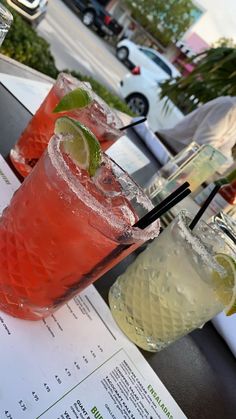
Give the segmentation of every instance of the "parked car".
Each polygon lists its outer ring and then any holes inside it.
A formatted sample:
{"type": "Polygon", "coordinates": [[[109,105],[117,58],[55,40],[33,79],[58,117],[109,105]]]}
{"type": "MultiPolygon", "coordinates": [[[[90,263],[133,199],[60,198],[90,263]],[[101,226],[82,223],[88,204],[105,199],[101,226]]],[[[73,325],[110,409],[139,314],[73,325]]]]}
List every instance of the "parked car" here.
{"type": "Polygon", "coordinates": [[[104,35],[113,36],[119,34],[123,28],[111,15],[105,8],[106,1],[86,0],[66,0],[67,3],[77,12],[82,15],[82,22],[88,27],[92,27],[92,26],[96,28],[100,36],[106,36],[104,35]]]}
{"type": "Polygon", "coordinates": [[[7,3],[34,27],[36,27],[46,15],[48,0],[7,0],[7,3]]]}
{"type": "Polygon", "coordinates": [[[166,99],[161,99],[160,96],[161,89],[160,88],[160,83],[162,80],[157,73],[150,72],[144,68],[136,67],[131,71],[133,72],[127,74],[120,82],[119,90],[121,95],[125,100],[131,110],[136,114],[146,116],[151,129],[155,132],[159,129],[172,127],[183,118],[184,115],[181,110],[174,105],[170,100],[168,103],[168,107],[166,107],[166,99]]]}
{"type": "Polygon", "coordinates": [[[150,48],[136,44],[126,38],[117,44],[116,49],[116,55],[119,60],[125,63],[129,63],[132,67],[139,66],[143,67],[153,72],[157,73],[158,76],[164,80],[173,77],[181,76],[179,72],[176,68],[170,61],[157,51],[151,48],[150,48]]]}

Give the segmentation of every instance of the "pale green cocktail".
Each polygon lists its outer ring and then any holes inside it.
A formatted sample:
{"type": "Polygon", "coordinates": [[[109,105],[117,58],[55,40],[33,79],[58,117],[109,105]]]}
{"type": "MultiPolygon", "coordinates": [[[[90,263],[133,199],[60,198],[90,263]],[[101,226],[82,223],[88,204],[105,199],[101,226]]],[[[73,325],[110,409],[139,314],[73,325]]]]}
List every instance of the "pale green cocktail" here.
{"type": "Polygon", "coordinates": [[[183,212],[152,242],[144,252],[139,255],[132,265],[130,265],[124,274],[120,276],[112,287],[109,294],[109,303],[114,318],[121,329],[132,341],[145,350],[154,351],[160,350],[179,338],[202,325],[224,309],[232,297],[227,278],[228,273],[218,261],[216,254],[232,255],[226,258],[226,268],[232,267],[231,261],[235,258],[233,249],[226,244],[218,230],[211,227],[200,221],[193,233],[188,228],[189,220],[183,212]],[[221,287],[225,283],[225,289],[221,287]]]}

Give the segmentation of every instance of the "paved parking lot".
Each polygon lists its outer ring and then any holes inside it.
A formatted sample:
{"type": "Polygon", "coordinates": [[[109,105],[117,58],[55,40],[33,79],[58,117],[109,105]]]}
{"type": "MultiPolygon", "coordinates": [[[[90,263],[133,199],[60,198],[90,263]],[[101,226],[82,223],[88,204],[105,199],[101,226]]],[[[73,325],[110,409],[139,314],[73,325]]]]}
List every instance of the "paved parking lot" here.
{"type": "Polygon", "coordinates": [[[111,89],[117,92],[117,87],[120,79],[129,71],[116,59],[113,48],[93,31],[85,27],[77,15],[61,0],[54,0],[49,2],[48,10],[46,18],[42,21],[38,27],[38,33],[46,39],[50,43],[52,52],[56,60],[57,67],[61,70],[65,69],[74,70],[90,75],[107,86],[111,89]]]}

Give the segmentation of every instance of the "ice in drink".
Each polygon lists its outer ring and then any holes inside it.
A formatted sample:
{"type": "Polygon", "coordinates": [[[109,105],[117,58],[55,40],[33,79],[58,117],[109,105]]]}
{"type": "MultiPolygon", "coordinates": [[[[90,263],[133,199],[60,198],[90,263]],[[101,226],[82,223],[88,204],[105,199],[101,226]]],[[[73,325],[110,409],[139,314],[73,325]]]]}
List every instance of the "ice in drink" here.
{"type": "Polygon", "coordinates": [[[43,102],[23,132],[15,146],[10,153],[10,157],[13,164],[19,173],[24,177],[28,175],[42,154],[54,132],[55,121],[59,116],[66,115],[73,117],[85,125],[93,132],[100,142],[103,151],[107,150],[123,133],[118,129],[123,125],[121,120],[113,110],[98,96],[89,88],[87,83],[81,82],[67,73],[60,73],[56,82],[43,102]],[[87,91],[91,98],[91,103],[85,107],[64,112],[57,113],[53,113],[53,111],[63,97],[76,88],[81,88],[87,91]]]}
{"type": "Polygon", "coordinates": [[[153,207],[151,202],[123,170],[104,154],[101,163],[94,176],[90,177],[86,170],[80,169],[63,149],[62,144],[66,139],[62,136],[54,136],[50,142],[48,148],[33,170],[13,197],[9,206],[4,211],[0,220],[0,309],[12,315],[26,319],[37,319],[47,316],[73,296],[98,278],[101,273],[108,269],[115,262],[106,257],[120,245],[140,243],[158,234],[159,228],[158,222],[144,230],[131,227],[138,218],[153,207]]]}
{"type": "Polygon", "coordinates": [[[232,249],[228,247],[220,235],[216,230],[201,222],[195,232],[191,232],[188,228],[190,220],[182,212],[148,247],[128,268],[126,272],[120,276],[112,287],[109,294],[109,303],[114,318],[121,329],[132,341],[142,348],[149,351],[158,351],[211,319],[225,308],[225,303],[230,302],[224,299],[228,292],[226,280],[226,289],[223,288],[225,271],[217,262],[215,255],[219,253],[228,254],[235,260],[235,255],[232,249]],[[220,281],[215,280],[216,273],[223,276],[220,281]]]}

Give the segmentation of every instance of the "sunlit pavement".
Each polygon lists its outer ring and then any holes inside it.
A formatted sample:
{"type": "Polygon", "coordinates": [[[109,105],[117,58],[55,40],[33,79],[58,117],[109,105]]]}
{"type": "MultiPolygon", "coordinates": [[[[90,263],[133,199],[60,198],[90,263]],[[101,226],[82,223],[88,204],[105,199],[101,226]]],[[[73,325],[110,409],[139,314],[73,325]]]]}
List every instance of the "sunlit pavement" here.
{"type": "Polygon", "coordinates": [[[119,82],[128,71],[116,58],[112,47],[91,30],[84,26],[80,19],[74,12],[69,9],[67,5],[60,0],[54,0],[49,2],[48,10],[46,18],[41,22],[37,29],[38,33],[48,41],[51,46],[51,50],[56,62],[57,68],[61,70],[65,69],[74,70],[84,74],[90,75],[113,90],[117,92],[119,82]]]}

